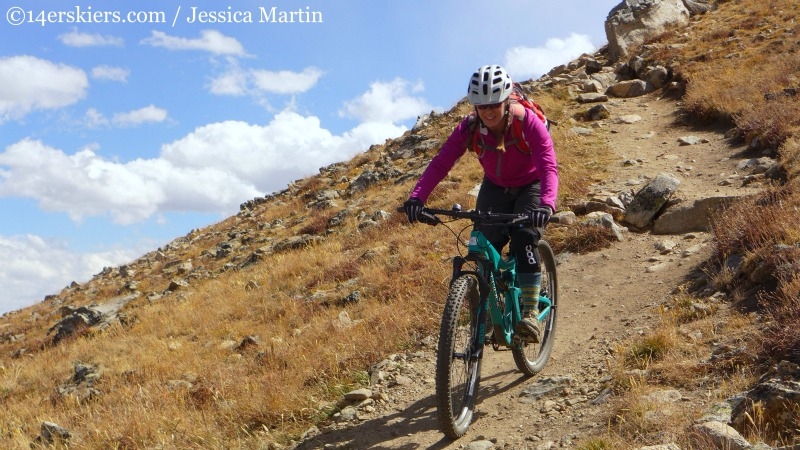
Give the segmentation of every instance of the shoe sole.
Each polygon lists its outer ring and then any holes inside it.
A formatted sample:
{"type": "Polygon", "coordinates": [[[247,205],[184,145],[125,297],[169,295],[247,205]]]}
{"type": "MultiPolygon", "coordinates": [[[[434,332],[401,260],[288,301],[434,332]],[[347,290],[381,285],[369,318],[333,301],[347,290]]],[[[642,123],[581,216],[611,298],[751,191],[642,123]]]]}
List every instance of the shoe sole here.
{"type": "Polygon", "coordinates": [[[515,329],[515,333],[520,336],[520,338],[527,341],[531,343],[540,343],[539,333],[540,335],[540,330],[532,330],[524,327],[520,327],[515,329]]]}

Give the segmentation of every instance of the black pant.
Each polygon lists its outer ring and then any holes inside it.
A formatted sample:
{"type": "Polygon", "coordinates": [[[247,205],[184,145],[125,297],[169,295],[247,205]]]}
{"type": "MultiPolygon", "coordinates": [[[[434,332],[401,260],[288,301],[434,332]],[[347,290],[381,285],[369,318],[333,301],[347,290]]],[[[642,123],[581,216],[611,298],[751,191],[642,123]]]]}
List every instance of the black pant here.
{"type": "MultiPolygon", "coordinates": [[[[529,213],[538,207],[540,202],[540,184],[538,180],[528,185],[517,188],[506,188],[499,186],[484,177],[479,191],[475,207],[479,211],[488,211],[506,214],[529,213]]],[[[504,246],[511,240],[511,250],[517,258],[517,272],[522,273],[540,272],[539,259],[537,248],[538,241],[541,236],[538,230],[530,228],[520,228],[509,231],[500,227],[480,227],[481,231],[498,251],[502,252],[504,246]]]]}

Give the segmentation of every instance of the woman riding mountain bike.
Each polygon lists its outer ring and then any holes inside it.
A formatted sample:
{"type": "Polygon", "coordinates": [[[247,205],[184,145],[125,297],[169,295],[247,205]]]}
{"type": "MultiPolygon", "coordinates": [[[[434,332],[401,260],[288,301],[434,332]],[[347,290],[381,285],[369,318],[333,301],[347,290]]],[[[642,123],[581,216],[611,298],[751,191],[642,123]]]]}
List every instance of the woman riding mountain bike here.
{"type": "Polygon", "coordinates": [[[421,176],[403,207],[409,221],[413,223],[419,220],[425,203],[433,190],[447,175],[461,156],[468,150],[476,152],[484,172],[484,176],[476,202],[476,210],[507,214],[531,214],[534,220],[533,228],[517,228],[509,236],[496,227],[480,227],[491,243],[500,253],[510,239],[510,249],[517,260],[517,270],[522,296],[522,321],[518,322],[515,332],[531,342],[539,342],[540,334],[539,323],[534,314],[537,310],[541,283],[541,269],[537,246],[543,228],[554,211],[558,188],[558,171],[553,142],[545,123],[531,110],[510,99],[514,84],[507,72],[500,65],[487,65],[477,69],[470,79],[467,92],[468,101],[475,107],[475,111],[460,122],[421,176]],[[512,132],[514,128],[522,133],[512,132]]]}

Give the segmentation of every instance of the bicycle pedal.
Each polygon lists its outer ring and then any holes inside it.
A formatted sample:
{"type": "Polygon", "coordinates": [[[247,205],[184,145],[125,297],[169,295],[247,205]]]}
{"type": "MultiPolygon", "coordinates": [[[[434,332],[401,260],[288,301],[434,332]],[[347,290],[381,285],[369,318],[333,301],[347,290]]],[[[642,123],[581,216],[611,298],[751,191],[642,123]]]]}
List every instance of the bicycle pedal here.
{"type": "Polygon", "coordinates": [[[512,343],[516,345],[523,345],[527,344],[531,342],[531,340],[522,336],[519,334],[515,333],[512,337],[512,343]]]}

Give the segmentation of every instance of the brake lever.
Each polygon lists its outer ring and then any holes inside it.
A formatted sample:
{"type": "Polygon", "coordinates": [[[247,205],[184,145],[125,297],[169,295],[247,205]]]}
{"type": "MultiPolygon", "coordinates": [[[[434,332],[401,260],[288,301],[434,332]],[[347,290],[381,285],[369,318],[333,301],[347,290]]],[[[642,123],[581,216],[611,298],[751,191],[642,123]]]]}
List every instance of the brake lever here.
{"type": "Polygon", "coordinates": [[[420,216],[418,220],[422,223],[429,224],[427,225],[435,226],[443,222],[436,216],[427,212],[423,211],[420,216]]]}

